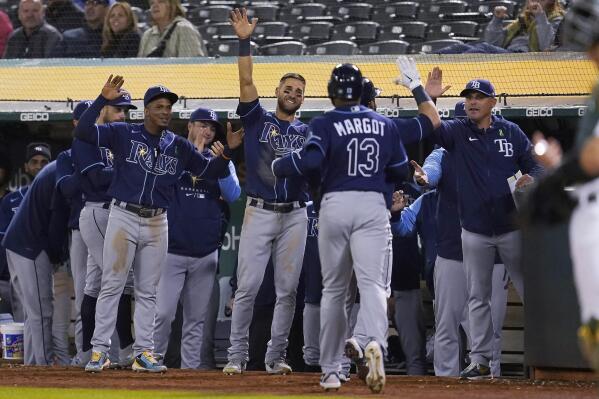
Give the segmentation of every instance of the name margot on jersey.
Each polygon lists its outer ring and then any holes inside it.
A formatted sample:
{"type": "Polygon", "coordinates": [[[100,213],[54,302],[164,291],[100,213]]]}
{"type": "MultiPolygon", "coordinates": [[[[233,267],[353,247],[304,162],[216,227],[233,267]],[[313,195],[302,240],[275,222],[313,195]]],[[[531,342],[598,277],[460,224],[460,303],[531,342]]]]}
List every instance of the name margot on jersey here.
{"type": "Polygon", "coordinates": [[[367,118],[356,118],[346,119],[342,121],[333,123],[338,135],[343,136],[353,134],[371,134],[384,136],[385,124],[383,121],[367,118]]]}

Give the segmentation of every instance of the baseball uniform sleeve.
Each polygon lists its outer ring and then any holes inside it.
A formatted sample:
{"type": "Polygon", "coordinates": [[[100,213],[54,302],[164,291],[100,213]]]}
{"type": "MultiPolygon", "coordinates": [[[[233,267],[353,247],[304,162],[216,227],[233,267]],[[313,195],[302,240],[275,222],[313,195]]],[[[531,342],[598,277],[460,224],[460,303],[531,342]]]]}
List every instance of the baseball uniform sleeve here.
{"type": "Polygon", "coordinates": [[[0,243],[12,218],[12,212],[10,204],[10,198],[9,200],[10,195],[6,195],[0,203],[0,243]]]}
{"type": "Polygon", "coordinates": [[[444,154],[444,150],[441,148],[437,148],[432,151],[426,159],[422,167],[428,177],[428,187],[434,188],[437,187],[442,177],[442,161],[444,154]]]}
{"type": "Polygon", "coordinates": [[[96,121],[102,109],[108,102],[101,94],[82,115],[74,131],[75,137],[83,141],[98,147],[106,147],[115,150],[113,143],[115,134],[113,126],[118,126],[119,124],[96,125],[96,121]]]}
{"type": "Polygon", "coordinates": [[[255,132],[260,135],[259,128],[258,130],[259,124],[263,122],[263,117],[266,112],[259,102],[259,99],[249,102],[239,102],[236,112],[239,115],[247,135],[248,132],[255,132]]]}
{"type": "Polygon", "coordinates": [[[79,174],[76,173],[71,158],[67,152],[63,151],[58,155],[56,162],[56,187],[66,199],[71,199],[80,193],[80,185],[79,174]]]}
{"type": "Polygon", "coordinates": [[[457,122],[458,121],[452,120],[450,121],[443,121],[440,127],[433,131],[432,136],[434,141],[441,146],[449,151],[453,150],[455,146],[455,139],[454,134],[460,133],[456,131],[458,127],[457,122]]]}
{"type": "Polygon", "coordinates": [[[403,144],[406,145],[419,142],[431,135],[434,130],[431,120],[425,114],[421,114],[413,118],[391,118],[397,128],[401,136],[403,144]]]}
{"type": "Polygon", "coordinates": [[[415,234],[417,225],[417,218],[421,208],[422,200],[423,196],[421,196],[415,200],[413,204],[406,208],[402,210],[400,220],[396,222],[391,224],[392,233],[395,235],[402,236],[402,237],[409,236],[415,234]]]}
{"type": "Polygon", "coordinates": [[[229,170],[229,174],[227,177],[219,179],[218,182],[221,193],[221,195],[226,202],[231,203],[235,201],[239,198],[241,191],[238,178],[236,174],[234,163],[230,161],[229,162],[228,166],[229,170]]]}
{"type": "Polygon", "coordinates": [[[329,136],[327,131],[319,126],[320,122],[320,118],[314,118],[310,124],[308,136],[303,148],[292,152],[286,156],[274,160],[271,166],[273,174],[278,177],[287,177],[292,176],[305,175],[311,171],[318,169],[322,163],[326,155],[329,143],[329,136]]]}
{"type": "Polygon", "coordinates": [[[406,178],[409,173],[408,158],[399,133],[396,128],[396,124],[392,124],[392,130],[391,128],[393,144],[392,155],[386,170],[389,177],[395,181],[400,181],[406,178]]]}
{"type": "Polygon", "coordinates": [[[199,177],[206,178],[218,179],[228,166],[228,160],[226,160],[222,157],[208,158],[204,156],[193,147],[193,145],[186,140],[182,139],[183,144],[186,152],[185,164],[184,169],[199,177]]]}

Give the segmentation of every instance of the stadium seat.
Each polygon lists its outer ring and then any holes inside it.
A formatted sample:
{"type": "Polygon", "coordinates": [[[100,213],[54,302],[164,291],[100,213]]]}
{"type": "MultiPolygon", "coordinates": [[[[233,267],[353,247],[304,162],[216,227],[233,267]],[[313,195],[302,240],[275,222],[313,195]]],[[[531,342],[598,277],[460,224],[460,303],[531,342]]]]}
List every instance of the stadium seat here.
{"type": "Polygon", "coordinates": [[[285,36],[288,28],[288,24],[284,22],[265,22],[257,24],[254,30],[254,35],[258,36],[285,36]]]}
{"type": "Polygon", "coordinates": [[[298,56],[303,54],[306,48],[306,45],[298,41],[284,41],[282,42],[261,46],[259,50],[261,55],[270,56],[274,56],[293,55],[298,56]]]}
{"type": "Polygon", "coordinates": [[[277,19],[279,8],[277,5],[271,4],[259,4],[253,5],[248,6],[247,10],[248,18],[257,18],[261,21],[267,22],[270,21],[277,21],[277,19]]]}
{"type": "Polygon", "coordinates": [[[140,23],[146,23],[147,21],[147,15],[144,10],[139,7],[131,7],[132,11],[137,18],[139,24],[140,23]]]}
{"type": "Polygon", "coordinates": [[[353,55],[359,53],[358,45],[350,41],[340,41],[332,41],[314,45],[306,48],[305,54],[312,55],[353,55]]]}
{"type": "Polygon", "coordinates": [[[410,43],[400,40],[389,40],[385,41],[381,41],[367,44],[360,46],[360,50],[362,54],[374,55],[381,54],[407,54],[410,44],[410,43]]]}
{"type": "Polygon", "coordinates": [[[316,1],[312,0],[290,0],[289,3],[290,4],[296,5],[299,4],[313,3],[316,1]]]}
{"type": "Polygon", "coordinates": [[[470,21],[458,21],[452,22],[431,25],[428,30],[426,38],[429,40],[435,40],[449,38],[456,36],[467,37],[476,37],[478,29],[478,23],[470,21]]]}
{"type": "Polygon", "coordinates": [[[198,29],[204,40],[210,41],[217,38],[221,36],[232,36],[236,35],[234,30],[231,25],[227,22],[223,22],[219,23],[209,24],[203,25],[199,25],[198,29]]]}
{"type": "Polygon", "coordinates": [[[308,22],[301,24],[293,25],[289,27],[289,35],[309,45],[324,42],[330,40],[333,23],[329,22],[308,22]]]}
{"type": "MultiPolygon", "coordinates": [[[[238,56],[239,50],[239,40],[224,40],[222,41],[215,41],[208,44],[209,55],[217,57],[222,56],[238,56]]],[[[257,54],[258,47],[255,42],[251,42],[252,53],[257,54]]]]}
{"type": "Polygon", "coordinates": [[[459,40],[449,39],[445,39],[443,40],[439,40],[427,41],[422,43],[412,44],[410,48],[410,53],[433,53],[441,49],[449,46],[455,44],[463,44],[463,42],[459,40]]]}
{"type": "Polygon", "coordinates": [[[418,3],[414,2],[407,1],[403,2],[399,2],[382,5],[375,7],[373,10],[371,20],[381,23],[386,23],[396,21],[414,20],[418,12],[418,3]]]}
{"type": "Polygon", "coordinates": [[[385,25],[380,28],[378,39],[379,41],[394,40],[420,39],[422,41],[425,39],[428,26],[426,22],[414,21],[412,22],[402,22],[394,24],[385,25]]]}
{"type": "Polygon", "coordinates": [[[328,8],[328,14],[332,16],[337,16],[341,18],[346,21],[360,21],[369,20],[371,12],[373,8],[372,4],[366,3],[343,3],[336,6],[332,6],[328,8]]]}
{"type": "Polygon", "coordinates": [[[509,17],[514,18],[517,16],[518,8],[518,4],[513,1],[504,0],[496,1],[487,1],[485,0],[480,2],[476,10],[472,11],[477,11],[481,13],[493,13],[495,6],[503,6],[507,8],[507,12],[509,17]]]}
{"type": "Polygon", "coordinates": [[[223,22],[228,22],[229,16],[233,8],[225,5],[212,5],[210,6],[198,7],[190,20],[193,23],[197,26],[204,24],[223,22]]]}
{"type": "Polygon", "coordinates": [[[438,17],[440,22],[458,21],[469,21],[476,22],[480,24],[489,22],[491,18],[490,19],[490,14],[481,13],[477,12],[464,12],[462,13],[450,13],[442,14],[438,17]]]}
{"type": "Polygon", "coordinates": [[[362,21],[360,22],[353,22],[334,26],[331,36],[333,40],[348,40],[353,41],[359,44],[363,44],[368,42],[372,42],[376,40],[379,27],[378,22],[368,21],[362,21]]]}
{"type": "Polygon", "coordinates": [[[280,9],[279,14],[278,20],[284,22],[291,24],[297,23],[299,19],[304,17],[321,16],[325,14],[326,9],[326,5],[319,3],[308,3],[304,4],[300,4],[287,7],[280,9]]]}
{"type": "Polygon", "coordinates": [[[468,5],[465,1],[455,0],[447,0],[449,1],[444,1],[432,3],[429,5],[421,5],[418,15],[418,20],[425,20],[430,21],[437,20],[441,14],[467,12],[468,5]]]}

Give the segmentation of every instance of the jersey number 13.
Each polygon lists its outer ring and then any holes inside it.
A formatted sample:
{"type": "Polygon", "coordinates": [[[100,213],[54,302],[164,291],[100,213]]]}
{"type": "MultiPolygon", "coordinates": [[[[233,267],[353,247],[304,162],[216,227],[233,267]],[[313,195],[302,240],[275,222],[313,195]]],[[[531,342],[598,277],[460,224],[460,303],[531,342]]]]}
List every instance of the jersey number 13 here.
{"type": "Polygon", "coordinates": [[[369,177],[378,172],[379,162],[379,143],[373,138],[365,138],[361,140],[357,138],[352,138],[347,145],[348,157],[348,176],[358,176],[369,177]]]}

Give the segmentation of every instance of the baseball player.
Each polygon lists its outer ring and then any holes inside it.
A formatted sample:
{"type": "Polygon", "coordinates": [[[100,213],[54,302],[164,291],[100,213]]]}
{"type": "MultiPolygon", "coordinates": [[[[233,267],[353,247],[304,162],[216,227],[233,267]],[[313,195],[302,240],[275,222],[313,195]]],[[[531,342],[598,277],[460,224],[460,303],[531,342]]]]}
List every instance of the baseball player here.
{"type": "MultiPolygon", "coordinates": [[[[541,182],[533,194],[534,207],[548,206],[543,204],[549,202],[556,208],[549,216],[554,217],[564,215],[564,204],[572,203],[563,187],[573,184],[578,184],[575,194],[579,202],[572,215],[569,232],[574,276],[580,307],[582,325],[579,329],[578,333],[582,351],[595,371],[599,371],[599,306],[598,249],[596,241],[596,233],[599,222],[597,208],[599,165],[599,86],[595,85],[588,103],[588,110],[580,122],[574,150],[564,158],[561,165],[541,182]],[[555,200],[548,201],[549,197],[555,200]]],[[[571,3],[565,18],[564,42],[586,49],[590,59],[599,66],[599,29],[597,23],[599,16],[599,0],[576,0],[571,3]]],[[[538,155],[544,155],[546,149],[537,148],[538,155]]]]}
{"type": "MultiPolygon", "coordinates": [[[[272,162],[274,176],[281,177],[306,174],[312,170],[323,169],[322,194],[319,223],[319,244],[323,283],[321,307],[320,364],[323,372],[320,383],[324,389],[338,389],[340,385],[339,374],[347,325],[344,303],[352,269],[356,274],[357,282],[361,297],[361,309],[366,331],[371,340],[365,347],[364,356],[369,367],[366,383],[373,392],[381,392],[385,383],[383,356],[387,326],[386,303],[387,282],[383,279],[389,228],[389,218],[384,194],[387,190],[386,178],[403,179],[408,171],[408,162],[399,133],[392,121],[359,104],[362,91],[362,74],[354,64],[342,64],[334,67],[328,86],[328,93],[336,109],[310,121],[311,136],[303,149],[272,162]],[[355,207],[360,203],[368,203],[370,207],[355,207]]],[[[430,100],[419,82],[413,89],[418,103],[430,100]]],[[[420,80],[412,59],[409,66],[401,71],[404,77],[408,69],[415,74],[410,78],[420,80]]]]}
{"type": "Polygon", "coordinates": [[[151,86],[144,95],[144,124],[115,123],[102,125],[95,125],[101,109],[110,101],[120,97],[124,78],[111,75],[102,90],[101,94],[83,114],[75,130],[75,137],[91,144],[110,149],[113,154],[114,176],[108,192],[112,199],[104,243],[101,288],[96,307],[95,328],[92,340],[92,357],[85,370],[96,373],[110,364],[107,352],[110,346],[110,337],[116,324],[116,309],[130,270],[133,265],[135,283],[136,309],[134,317],[135,339],[133,350],[135,358],[131,368],[136,371],[165,372],[166,367],[158,363],[153,354],[153,341],[156,287],[160,276],[160,269],[166,257],[168,243],[166,210],[173,198],[175,184],[185,169],[200,177],[219,177],[228,164],[232,151],[216,142],[211,148],[218,157],[208,159],[195,150],[192,144],[167,129],[172,115],[172,107],[179,97],[164,86],[151,86]]]}
{"type": "MultiPolygon", "coordinates": [[[[82,329],[81,350],[76,361],[77,365],[86,366],[91,356],[91,341],[95,327],[95,308],[101,285],[104,241],[111,197],[106,193],[113,177],[113,154],[109,149],[96,146],[74,138],[71,151],[75,170],[80,180],[80,187],[83,193],[84,204],[79,217],[79,230],[73,233],[73,237],[77,237],[81,244],[76,246],[83,251],[73,251],[74,240],[71,246],[71,252],[81,252],[85,257],[84,267],[73,274],[77,289],[76,298],[79,298],[82,329]]],[[[133,274],[132,269],[118,305],[115,333],[111,339],[113,353],[111,357],[114,367],[116,358],[120,367],[130,367],[133,360],[132,349],[133,337],[131,331],[131,296],[133,284],[133,274]]],[[[124,122],[126,112],[130,109],[137,109],[131,102],[128,94],[123,94],[103,107],[96,124],[124,122]]],[[[75,113],[78,120],[84,111],[91,105],[92,101],[85,101],[76,106],[75,113]]]]}
{"type": "Polygon", "coordinates": [[[496,103],[494,86],[488,80],[474,79],[469,82],[461,93],[465,100],[465,107],[468,118],[446,121],[433,133],[439,144],[454,156],[457,179],[459,212],[462,229],[462,246],[468,289],[468,300],[471,341],[471,364],[460,374],[461,378],[476,379],[490,376],[489,362],[493,356],[493,331],[490,308],[495,251],[499,252],[517,291],[523,298],[523,283],[521,266],[519,262],[519,248],[520,236],[512,217],[515,205],[507,180],[521,171],[523,175],[516,181],[516,187],[521,188],[534,181],[533,176],[541,175],[542,169],[532,157],[530,141],[516,124],[490,115],[496,103]]]}
{"type": "Polygon", "coordinates": [[[53,209],[55,202],[56,162],[51,162],[39,172],[24,197],[6,232],[2,243],[6,250],[10,270],[17,276],[22,293],[21,300],[24,306],[25,320],[25,365],[49,365],[55,362],[52,344],[52,326],[53,300],[52,287],[53,263],[59,263],[63,258],[63,249],[65,245],[68,215],[58,213],[53,209]]]}
{"type": "Polygon", "coordinates": [[[305,180],[301,177],[279,178],[272,174],[270,166],[274,159],[302,147],[307,135],[307,126],[294,117],[303,102],[305,89],[305,80],[300,74],[290,73],[284,75],[275,91],[277,106],[274,113],[266,111],[260,104],[257,89],[252,80],[252,60],[250,52],[250,38],[258,19],[248,20],[245,9],[235,9],[231,14],[230,22],[239,39],[239,52],[238,63],[240,82],[240,102],[236,113],[240,115],[245,132],[244,147],[247,168],[246,183],[247,200],[239,249],[237,274],[238,288],[235,294],[231,324],[230,345],[228,352],[228,363],[222,371],[226,374],[242,374],[248,360],[248,333],[252,318],[255,298],[263,279],[264,271],[271,254],[275,271],[274,279],[277,296],[271,329],[271,337],[265,357],[265,369],[270,374],[289,374],[292,370],[286,361],[287,338],[293,321],[297,290],[303,259],[307,229],[305,180]]]}
{"type": "MultiPolygon", "coordinates": [[[[204,321],[212,292],[218,265],[218,250],[221,245],[221,228],[222,224],[220,198],[230,203],[238,199],[241,191],[233,163],[229,161],[225,174],[218,179],[202,179],[185,171],[175,186],[176,193],[168,212],[168,252],[158,285],[156,305],[157,309],[154,337],[155,349],[158,353],[166,353],[172,323],[175,317],[178,302],[181,301],[183,309],[183,322],[181,342],[181,368],[198,369],[201,363],[200,350],[202,343],[204,321]]],[[[188,125],[188,141],[201,143],[197,150],[208,156],[207,146],[214,141],[216,136],[224,137],[224,127],[218,120],[216,113],[212,109],[199,108],[192,112],[188,125]]]]}

